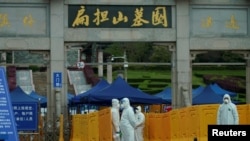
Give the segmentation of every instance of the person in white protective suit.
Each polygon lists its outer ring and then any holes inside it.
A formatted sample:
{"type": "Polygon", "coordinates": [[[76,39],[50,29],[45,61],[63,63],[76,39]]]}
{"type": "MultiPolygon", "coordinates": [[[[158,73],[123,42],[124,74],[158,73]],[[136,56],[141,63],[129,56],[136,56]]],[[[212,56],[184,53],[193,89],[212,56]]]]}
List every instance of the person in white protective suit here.
{"type": "Polygon", "coordinates": [[[143,135],[144,135],[145,118],[145,116],[141,111],[141,106],[137,106],[135,110],[136,125],[135,130],[135,140],[138,141],[144,141],[143,135]]]}
{"type": "Polygon", "coordinates": [[[226,93],[223,97],[223,102],[219,107],[217,113],[217,124],[220,125],[238,125],[239,123],[239,118],[237,108],[235,104],[231,102],[231,99],[229,95],[227,94],[226,93]]]}
{"type": "Polygon", "coordinates": [[[120,106],[119,101],[118,99],[112,99],[112,103],[111,112],[112,118],[111,116],[112,120],[112,124],[113,136],[113,141],[120,141],[120,126],[119,128],[120,124],[119,126],[120,122],[120,115],[119,110],[120,106]]]}
{"type": "Polygon", "coordinates": [[[122,111],[120,123],[121,137],[121,141],[135,141],[135,127],[136,123],[134,110],[133,107],[130,106],[130,102],[128,98],[123,98],[121,101],[121,105],[122,111]]]}

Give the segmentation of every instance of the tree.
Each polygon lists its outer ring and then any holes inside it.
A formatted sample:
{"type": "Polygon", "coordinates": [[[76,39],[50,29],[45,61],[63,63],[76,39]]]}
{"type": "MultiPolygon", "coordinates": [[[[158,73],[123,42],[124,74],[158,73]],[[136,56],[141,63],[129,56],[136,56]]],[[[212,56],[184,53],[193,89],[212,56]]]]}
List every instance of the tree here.
{"type": "Polygon", "coordinates": [[[171,60],[171,53],[168,49],[167,47],[161,46],[153,46],[152,49],[152,53],[149,59],[150,59],[150,62],[170,62],[171,60]]]}
{"type": "Polygon", "coordinates": [[[151,47],[151,43],[141,43],[135,42],[137,43],[115,43],[111,45],[110,45],[103,51],[106,53],[112,54],[114,56],[123,56],[124,54],[124,49],[126,52],[127,58],[129,62],[145,62],[149,61],[149,59],[151,52],[152,48],[151,47]]]}

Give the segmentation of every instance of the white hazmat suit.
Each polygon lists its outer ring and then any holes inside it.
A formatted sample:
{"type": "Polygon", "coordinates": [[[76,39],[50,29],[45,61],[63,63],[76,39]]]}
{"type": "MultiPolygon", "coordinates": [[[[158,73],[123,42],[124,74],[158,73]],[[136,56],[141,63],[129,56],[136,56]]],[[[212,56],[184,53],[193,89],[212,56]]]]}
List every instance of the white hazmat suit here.
{"type": "Polygon", "coordinates": [[[217,114],[217,124],[220,125],[238,125],[239,123],[239,118],[237,108],[235,104],[231,102],[231,99],[229,95],[227,94],[226,93],[223,97],[223,102],[219,107],[217,114]]]}
{"type": "Polygon", "coordinates": [[[120,124],[121,134],[121,141],[135,141],[135,128],[134,130],[136,123],[135,116],[134,112],[133,107],[130,106],[130,102],[128,98],[124,98],[121,100],[121,104],[122,112],[120,124]]]}
{"type": "Polygon", "coordinates": [[[145,116],[141,111],[141,106],[137,106],[135,110],[136,114],[135,112],[136,123],[135,132],[135,137],[136,141],[144,141],[143,135],[144,135],[145,118],[145,116]]]}
{"type": "Polygon", "coordinates": [[[112,99],[112,105],[111,112],[112,118],[111,116],[112,120],[112,124],[113,136],[113,141],[120,141],[120,126],[119,128],[120,124],[119,126],[120,122],[120,118],[119,107],[120,109],[119,100],[117,99],[112,99]]]}

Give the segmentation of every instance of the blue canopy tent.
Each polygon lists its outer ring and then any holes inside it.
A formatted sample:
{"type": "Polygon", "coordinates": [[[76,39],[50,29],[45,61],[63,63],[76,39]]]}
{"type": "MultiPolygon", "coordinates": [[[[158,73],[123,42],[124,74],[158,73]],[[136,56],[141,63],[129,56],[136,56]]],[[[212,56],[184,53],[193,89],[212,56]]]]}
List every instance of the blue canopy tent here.
{"type": "Polygon", "coordinates": [[[225,95],[223,94],[228,94],[232,97],[238,96],[237,95],[237,93],[226,90],[222,88],[216,83],[212,84],[210,84],[211,88],[213,89],[215,93],[223,97],[225,95]]]}
{"type": "Polygon", "coordinates": [[[25,102],[32,103],[37,103],[38,105],[38,100],[34,98],[33,98],[24,92],[21,88],[22,87],[17,86],[15,89],[10,92],[11,103],[12,102],[20,102],[27,103],[25,102]]]}
{"type": "MultiPolygon", "coordinates": [[[[42,108],[43,107],[47,107],[47,98],[46,97],[39,94],[34,91],[33,91],[28,95],[31,97],[39,101],[39,102],[42,108]]],[[[68,102],[70,105],[72,98],[75,96],[73,94],[68,93],[67,96],[68,102]]]]}
{"type": "Polygon", "coordinates": [[[193,96],[194,97],[198,95],[204,90],[205,86],[200,86],[192,90],[193,96]]]}
{"type": "Polygon", "coordinates": [[[214,91],[211,86],[206,86],[202,92],[194,97],[193,98],[193,105],[206,104],[218,104],[222,102],[222,97],[216,93],[214,91]]]}
{"type": "Polygon", "coordinates": [[[171,87],[168,87],[166,88],[162,91],[154,95],[154,96],[162,98],[162,99],[168,101],[166,102],[171,103],[172,97],[171,91],[171,87]]]}
{"type": "Polygon", "coordinates": [[[68,104],[71,104],[72,103],[72,99],[76,96],[73,94],[69,93],[67,94],[68,104]]]}
{"type": "Polygon", "coordinates": [[[42,107],[46,107],[47,105],[47,98],[39,94],[34,91],[33,91],[28,95],[31,97],[39,101],[39,102],[41,106],[42,107]]]}
{"type": "Polygon", "coordinates": [[[145,93],[131,86],[124,80],[120,77],[118,77],[114,82],[107,87],[99,91],[90,93],[90,94],[81,98],[81,102],[82,101],[86,103],[92,103],[106,105],[110,105],[113,98],[121,99],[125,97],[129,98],[131,103],[138,104],[161,104],[167,102],[162,99],[158,97],[145,93]]]}
{"type": "MultiPolygon", "coordinates": [[[[171,103],[172,100],[171,87],[168,87],[166,88],[162,91],[154,95],[161,98],[165,100],[170,103],[171,103]]],[[[203,91],[204,87],[205,86],[200,86],[196,88],[194,90],[193,88],[192,94],[193,92],[193,97],[197,96],[198,95],[203,91]]]]}
{"type": "Polygon", "coordinates": [[[105,79],[101,79],[97,84],[87,91],[83,93],[79,94],[78,95],[73,97],[72,100],[72,104],[82,103],[81,102],[82,97],[86,97],[87,96],[91,93],[101,90],[106,87],[110,85],[105,79]]]}

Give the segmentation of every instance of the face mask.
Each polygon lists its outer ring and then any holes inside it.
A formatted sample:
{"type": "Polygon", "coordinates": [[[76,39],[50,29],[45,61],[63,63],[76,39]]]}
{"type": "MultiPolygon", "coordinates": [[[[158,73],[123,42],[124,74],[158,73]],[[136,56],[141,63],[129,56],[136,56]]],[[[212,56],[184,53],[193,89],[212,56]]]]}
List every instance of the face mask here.
{"type": "Polygon", "coordinates": [[[139,113],[139,109],[138,111],[136,108],[135,113],[139,113]]]}
{"type": "Polygon", "coordinates": [[[228,99],[224,99],[224,103],[227,104],[228,104],[229,100],[228,102],[228,99]]]}

